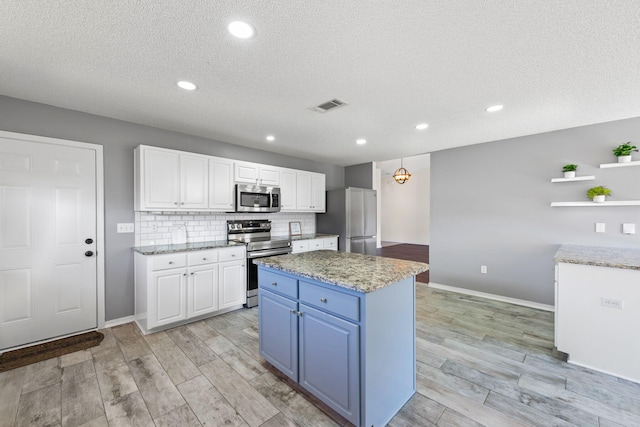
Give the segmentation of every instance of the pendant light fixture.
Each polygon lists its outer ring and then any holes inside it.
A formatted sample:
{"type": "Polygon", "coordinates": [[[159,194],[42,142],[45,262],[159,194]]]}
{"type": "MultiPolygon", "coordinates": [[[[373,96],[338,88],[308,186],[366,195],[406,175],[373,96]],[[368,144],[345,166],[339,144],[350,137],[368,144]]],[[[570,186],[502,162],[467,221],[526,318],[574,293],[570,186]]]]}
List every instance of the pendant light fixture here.
{"type": "Polygon", "coordinates": [[[403,184],[407,181],[408,181],[411,176],[411,175],[403,166],[403,160],[401,157],[401,167],[394,172],[393,176],[394,180],[399,184],[403,184]]]}

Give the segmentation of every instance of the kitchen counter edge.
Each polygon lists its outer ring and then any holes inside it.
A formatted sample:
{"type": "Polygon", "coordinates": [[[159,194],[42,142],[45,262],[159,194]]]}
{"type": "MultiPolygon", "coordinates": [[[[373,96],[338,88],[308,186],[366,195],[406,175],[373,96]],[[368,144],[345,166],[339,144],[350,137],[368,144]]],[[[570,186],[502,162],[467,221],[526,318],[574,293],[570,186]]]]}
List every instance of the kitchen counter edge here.
{"type": "Polygon", "coordinates": [[[242,243],[224,240],[217,240],[219,241],[197,242],[181,244],[172,244],[148,246],[133,247],[132,250],[145,255],[153,255],[174,253],[221,248],[239,246],[246,246],[242,243]]]}
{"type": "Polygon", "coordinates": [[[640,249],[628,248],[606,247],[601,247],[563,244],[560,247],[554,256],[555,263],[566,263],[597,266],[604,267],[640,270],[640,249]]]}

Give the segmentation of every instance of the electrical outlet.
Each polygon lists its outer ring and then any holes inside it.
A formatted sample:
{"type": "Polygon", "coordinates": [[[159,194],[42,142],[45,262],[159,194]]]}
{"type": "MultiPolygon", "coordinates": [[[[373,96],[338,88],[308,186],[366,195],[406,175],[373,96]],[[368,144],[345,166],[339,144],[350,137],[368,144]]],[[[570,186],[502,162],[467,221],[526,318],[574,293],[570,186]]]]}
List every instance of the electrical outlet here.
{"type": "Polygon", "coordinates": [[[152,222],[152,231],[153,233],[157,233],[158,231],[158,224],[154,222],[153,224],[152,222]]]}
{"type": "Polygon", "coordinates": [[[627,234],[635,234],[635,224],[633,223],[625,223],[623,224],[622,225],[622,233],[627,234]]]}
{"type": "Polygon", "coordinates": [[[117,226],[117,233],[134,233],[135,229],[135,227],[134,223],[118,223],[117,226]]]}
{"type": "Polygon", "coordinates": [[[623,308],[623,301],[618,299],[601,297],[601,306],[610,308],[621,309],[623,308]]]}
{"type": "Polygon", "coordinates": [[[486,274],[487,272],[487,266],[482,265],[480,271],[482,274],[486,274]]]}
{"type": "Polygon", "coordinates": [[[596,223],[595,226],[595,232],[599,233],[603,233],[605,232],[606,224],[604,223],[596,223]]]}

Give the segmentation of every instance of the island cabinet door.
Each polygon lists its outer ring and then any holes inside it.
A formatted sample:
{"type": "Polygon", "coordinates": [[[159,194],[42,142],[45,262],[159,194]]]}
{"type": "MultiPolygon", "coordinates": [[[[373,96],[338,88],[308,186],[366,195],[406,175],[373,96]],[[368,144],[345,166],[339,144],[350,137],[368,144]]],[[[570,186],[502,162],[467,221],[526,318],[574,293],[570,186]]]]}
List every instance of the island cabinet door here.
{"type": "Polygon", "coordinates": [[[298,382],[298,337],[297,302],[288,299],[271,292],[259,289],[259,351],[261,356],[294,381],[298,382]]]}
{"type": "Polygon", "coordinates": [[[299,384],[308,390],[355,425],[359,425],[359,395],[360,391],[359,356],[359,326],[300,303],[299,313],[300,341],[299,351],[300,363],[300,373],[299,384]]]}

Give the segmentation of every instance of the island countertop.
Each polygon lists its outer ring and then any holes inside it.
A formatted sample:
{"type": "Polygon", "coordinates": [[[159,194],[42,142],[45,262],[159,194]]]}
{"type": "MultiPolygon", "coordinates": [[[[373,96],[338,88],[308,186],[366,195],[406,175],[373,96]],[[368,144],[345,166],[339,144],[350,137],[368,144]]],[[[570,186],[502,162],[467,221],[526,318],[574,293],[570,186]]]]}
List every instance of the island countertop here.
{"type": "Polygon", "coordinates": [[[558,263],[564,263],[590,265],[604,267],[640,270],[640,249],[628,248],[604,247],[598,247],[575,245],[561,245],[554,257],[554,261],[558,263]]]}
{"type": "Polygon", "coordinates": [[[428,270],[429,265],[425,263],[390,258],[327,250],[315,251],[255,259],[254,263],[293,274],[365,293],[372,292],[411,276],[413,276],[428,270]]]}

